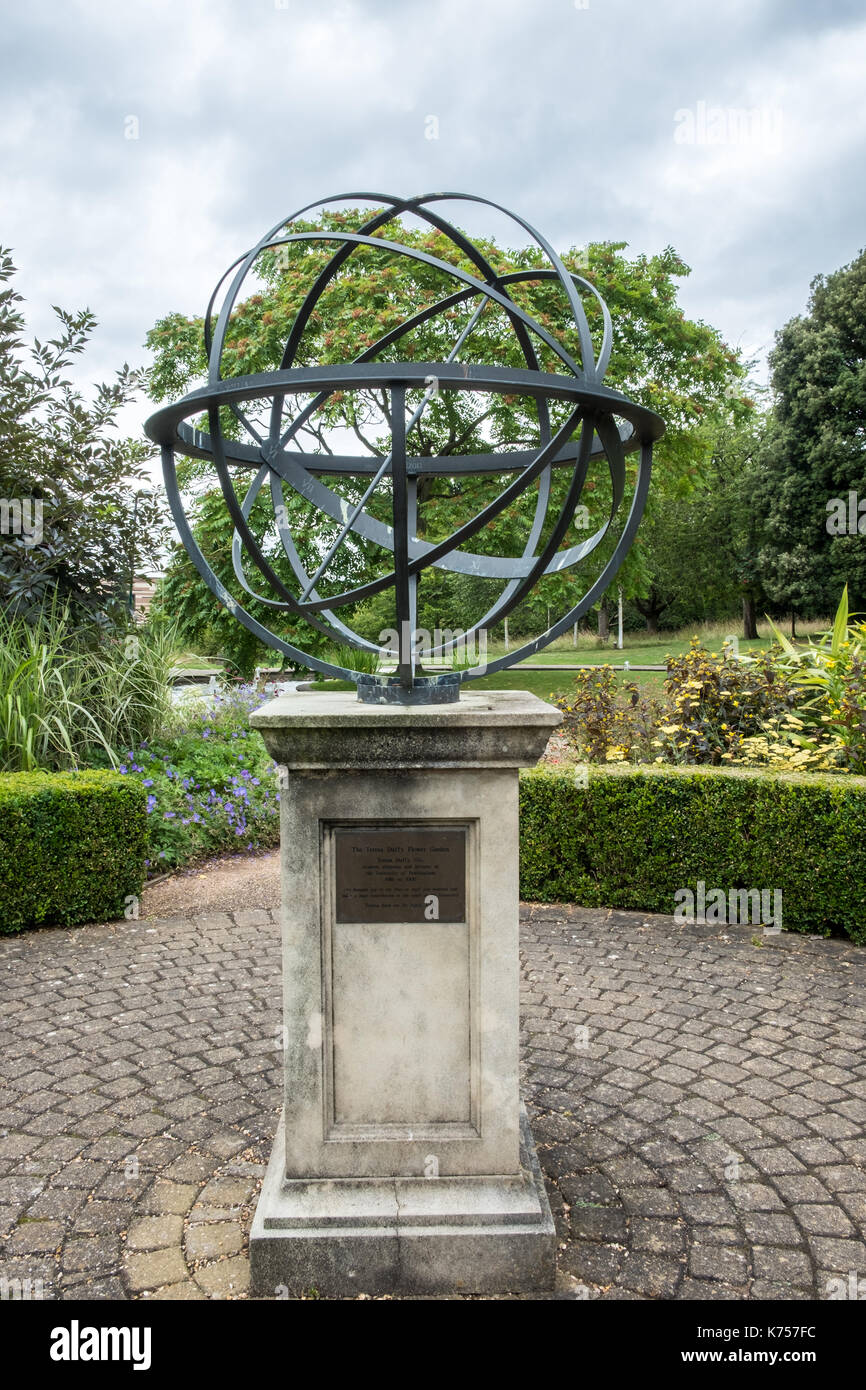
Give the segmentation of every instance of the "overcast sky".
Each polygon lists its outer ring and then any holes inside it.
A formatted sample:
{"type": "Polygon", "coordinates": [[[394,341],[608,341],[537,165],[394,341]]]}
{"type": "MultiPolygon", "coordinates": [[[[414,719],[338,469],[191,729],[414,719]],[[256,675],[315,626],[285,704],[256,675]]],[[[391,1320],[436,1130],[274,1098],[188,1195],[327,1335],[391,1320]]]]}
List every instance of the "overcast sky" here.
{"type": "MultiPolygon", "coordinates": [[[[389,0],[142,0],[1,0],[0,243],[12,247],[31,331],[46,332],[52,303],[93,310],[100,325],[84,365],[86,379],[109,378],[119,363],[144,364],[146,329],[168,311],[199,314],[223,269],[283,215],[321,196],[358,189],[403,194],[445,189],[477,193],[513,207],[562,248],[599,238],[626,241],[633,255],[673,245],[693,269],[680,294],[685,312],[717,327],[731,344],[764,357],[778,326],[805,307],[811,278],[848,262],[866,245],[866,8],[861,0],[389,0]]],[[[502,234],[496,216],[456,214],[471,230],[502,234]]]]}

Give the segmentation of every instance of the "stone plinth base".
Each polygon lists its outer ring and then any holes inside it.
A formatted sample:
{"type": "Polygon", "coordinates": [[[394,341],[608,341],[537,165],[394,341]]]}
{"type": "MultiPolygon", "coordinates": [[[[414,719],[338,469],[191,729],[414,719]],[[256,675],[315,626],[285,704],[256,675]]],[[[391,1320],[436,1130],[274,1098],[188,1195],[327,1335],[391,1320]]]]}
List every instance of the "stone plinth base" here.
{"type": "Polygon", "coordinates": [[[521,1111],[521,1171],[518,1177],[467,1177],[290,1181],[284,1179],[285,1136],[282,1119],[250,1235],[251,1295],[264,1298],[315,1292],[334,1297],[381,1293],[402,1294],[528,1292],[553,1288],[556,1233],[526,1114],[521,1111]]]}
{"type": "Polygon", "coordinates": [[[551,1288],[555,1268],[553,1227],[527,1124],[519,1118],[518,768],[536,762],[560,713],[525,692],[491,692],[439,706],[370,705],[337,691],[275,699],[250,717],[281,771],[284,1115],[250,1237],[253,1292],[270,1298],[284,1290],[345,1296],[354,1293],[514,1292],[551,1288]]]}

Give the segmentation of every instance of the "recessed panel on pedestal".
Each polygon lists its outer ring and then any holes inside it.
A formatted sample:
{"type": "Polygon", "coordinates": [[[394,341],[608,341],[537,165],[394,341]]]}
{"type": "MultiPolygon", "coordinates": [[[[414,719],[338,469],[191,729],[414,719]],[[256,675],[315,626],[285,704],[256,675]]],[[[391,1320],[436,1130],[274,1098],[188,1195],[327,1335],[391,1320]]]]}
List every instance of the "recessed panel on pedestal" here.
{"type": "Polygon", "coordinates": [[[386,1139],[400,1132],[471,1127],[473,1118],[472,976],[475,915],[471,910],[471,826],[467,824],[380,823],[324,826],[323,870],[329,881],[322,900],[329,905],[325,927],[325,956],[330,998],[326,1029],[326,1055],[329,1061],[331,1138],[357,1127],[376,1127],[386,1139]]]}

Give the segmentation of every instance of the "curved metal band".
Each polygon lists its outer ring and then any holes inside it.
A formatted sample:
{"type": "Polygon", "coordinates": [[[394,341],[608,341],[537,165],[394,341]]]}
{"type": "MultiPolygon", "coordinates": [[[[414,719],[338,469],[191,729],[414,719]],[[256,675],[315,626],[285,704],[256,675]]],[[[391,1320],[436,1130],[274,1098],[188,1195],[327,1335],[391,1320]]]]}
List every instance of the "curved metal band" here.
{"type": "MultiPolygon", "coordinates": [[[[409,198],[358,192],[311,203],[277,224],[225,272],[210,298],[204,322],[209,384],[153,414],[144,428],[160,447],[172,513],[182,541],[212,593],[259,639],[319,672],[354,681],[356,672],[307,654],[268,629],[233,599],[198,549],[177,488],[174,450],[212,462],[234,525],[231,555],[234,573],[245,594],[270,608],[300,617],[323,634],[356,647],[378,650],[340,621],[335,611],[395,586],[399,613],[412,611],[415,579],[426,567],[505,581],[500,595],[464,636],[501,620],[523,601],[539,577],[568,569],[594,550],[609,532],[625,493],[625,453],[640,448],[635,488],[626,524],[601,574],[582,599],[547,632],[481,670],[457,672],[460,683],[507,668],[560,635],[596,602],[617,572],[636,532],[649,488],[653,442],[665,431],[661,418],[601,384],[612,352],[612,320],[603,298],[590,281],[568,269],[549,243],[524,219],[491,200],[458,193],[435,193],[409,198]],[[458,288],[404,318],[344,366],[296,367],[296,353],[323,291],[357,250],[401,256],[458,283],[458,288]],[[322,263],[296,315],[277,371],[224,379],[220,371],[229,323],[243,285],[259,255],[284,245],[331,242],[338,248],[322,263]],[[421,458],[406,457],[405,392],[425,387],[431,375],[445,391],[519,395],[536,403],[541,444],[536,450],[421,458]],[[288,448],[309,419],[336,391],[384,390],[401,406],[396,441],[399,477],[386,456],[329,458],[288,448]],[[434,363],[390,363],[373,360],[427,321],[474,298],[479,300],[452,353],[452,359],[488,303],[507,316],[526,365],[520,368],[434,363]],[[313,587],[326,564],[308,576],[285,516],[284,484],[338,525],[338,544],[350,534],[394,557],[390,573],[335,595],[323,596],[313,587]],[[515,474],[493,500],[444,540],[432,543],[414,537],[403,513],[415,493],[406,494],[408,479],[515,474]],[[548,263],[499,274],[481,250],[432,207],[451,200],[496,208],[530,236],[548,263]],[[526,281],[558,281],[571,309],[580,349],[580,366],[544,326],[510,297],[509,287],[526,281]],[[460,550],[538,480],[533,519],[520,556],[492,556],[460,550]],[[558,551],[571,526],[591,461],[605,457],[611,476],[610,514],[604,525],[581,542],[558,551]],[[390,476],[399,492],[391,526],[348,503],[321,480],[338,474],[390,476]],[[277,536],[305,599],[297,599],[274,568],[249,526],[251,512],[266,480],[276,509],[277,536]],[[406,213],[441,232],[483,278],[429,252],[376,234],[406,213]],[[358,230],[290,230],[309,211],[348,201],[376,204],[358,230]],[[545,531],[554,469],[568,466],[573,470],[554,523],[545,531]],[[581,292],[595,297],[602,314],[602,342],[596,358],[581,292]],[[222,407],[231,410],[253,444],[226,439],[218,418],[222,407]],[[278,597],[255,593],[243,570],[247,555],[278,597]],[[270,425],[255,425],[243,405],[270,397],[270,425]],[[555,355],[567,375],[539,371],[536,342],[555,355]],[[255,470],[241,502],[229,465],[255,470]],[[284,403],[289,396],[309,398],[283,427],[284,403]],[[548,408],[551,400],[564,402],[567,412],[554,433],[548,408]],[[205,410],[210,433],[196,431],[186,421],[205,410]],[[227,280],[227,287],[214,325],[215,302],[227,280]]],[[[400,669],[403,683],[413,680],[412,663],[400,669]]],[[[450,650],[453,640],[433,650],[450,650]]]]}

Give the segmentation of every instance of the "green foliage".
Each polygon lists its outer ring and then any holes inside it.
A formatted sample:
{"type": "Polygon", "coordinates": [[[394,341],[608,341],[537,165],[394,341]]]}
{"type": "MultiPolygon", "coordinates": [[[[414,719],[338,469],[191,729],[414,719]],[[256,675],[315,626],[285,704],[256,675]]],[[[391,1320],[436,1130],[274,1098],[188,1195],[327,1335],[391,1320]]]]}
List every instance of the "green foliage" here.
{"type": "MultiPolygon", "coordinates": [[[[186,645],[225,658],[240,676],[250,678],[257,665],[272,664],[274,654],[214,598],[202,580],[185,549],[176,546],[164,578],[160,581],[151,611],[173,617],[186,645]]],[[[221,492],[209,491],[192,498],[190,510],[197,543],[216,574],[220,576],[230,593],[259,621],[279,632],[287,641],[314,655],[322,652],[329,639],[304,621],[278,612],[244,592],[233,573],[231,555],[234,526],[221,492]]],[[[277,573],[288,584],[296,583],[291,567],[273,537],[267,537],[268,517],[264,503],[260,500],[251,511],[250,526],[277,573]]],[[[294,522],[304,534],[310,528],[306,508],[287,501],[287,507],[294,507],[294,522]]],[[[303,558],[315,568],[316,554],[302,538],[298,544],[303,558]]]]}
{"type": "Polygon", "coordinates": [[[573,775],[537,769],[520,776],[521,846],[520,896],[531,901],[557,901],[669,914],[675,910],[675,893],[703,881],[708,887],[781,889],[784,927],[788,930],[819,933],[844,932],[856,942],[866,944],[866,886],[862,873],[851,871],[866,862],[866,780],[711,768],[621,768],[589,768],[587,787],[577,786],[573,775]]]}
{"type": "Polygon", "coordinates": [[[710,764],[764,765],[793,771],[866,772],[866,623],[850,623],[845,592],[831,629],[817,640],[797,648],[771,624],[778,645],[769,652],[737,656],[725,645],[720,653],[707,651],[695,636],[684,653],[668,657],[664,704],[641,698],[634,683],[620,684],[611,667],[576,671],[571,692],[556,699],[572,751],[587,762],[646,761],[689,765],[710,764]]]}
{"type": "Polygon", "coordinates": [[[618,683],[616,674],[610,666],[605,665],[576,671],[573,692],[555,699],[555,705],[561,710],[566,733],[578,757],[590,762],[621,761],[642,761],[650,756],[652,736],[659,722],[661,711],[656,702],[642,695],[633,682],[618,683]]]}
{"type": "Polygon", "coordinates": [[[82,354],[97,322],[87,309],[74,315],[55,307],[60,326],[57,337],[44,343],[37,340],[25,355],[21,335],[25,320],[16,306],[23,300],[8,284],[15,271],[9,252],[0,246],[0,499],[19,509],[24,505],[32,523],[41,508],[41,519],[29,535],[9,529],[0,546],[0,611],[37,620],[45,604],[56,599],[71,606],[75,614],[106,622],[125,616],[133,571],[156,562],[166,534],[164,505],[146,467],[153,447],[116,434],[118,413],[139,391],[143,378],[124,364],[113,385],[100,385],[90,405],[64,376],[76,357],[82,354]]]}
{"type": "Polygon", "coordinates": [[[767,452],[768,487],[755,502],[766,518],[766,541],[759,553],[764,585],[771,600],[804,615],[829,611],[841,587],[847,582],[854,607],[866,608],[866,551],[861,534],[834,534],[828,530],[828,502],[855,494],[866,500],[866,453],[862,444],[866,409],[866,251],[856,259],[829,276],[818,276],[812,283],[808,312],[791,320],[778,334],[770,360],[776,403],[776,427],[767,452]]]}
{"type": "MultiPolygon", "coordinates": [[[[608,302],[617,330],[606,382],[662,414],[669,429],[657,448],[656,478],[676,480],[688,475],[705,422],[730,406],[728,394],[743,372],[737,356],[708,325],[688,320],[677,305],[678,283],[690,270],[670,247],[657,256],[626,258],[623,243],[607,242],[565,252],[564,263],[593,283],[608,302]]],[[[438,301],[452,286],[437,269],[370,247],[358,248],[332,281],[307,321],[298,320],[305,294],[338,245],[304,242],[261,255],[261,289],[236,307],[229,324],[223,366],[226,377],[279,367],[285,340],[298,321],[297,365],[349,362],[372,347],[400,321],[438,301]]],[[[540,441],[537,408],[531,398],[515,396],[472,397],[447,390],[432,396],[408,440],[409,451],[420,456],[534,447],[540,441]]],[[[223,498],[204,464],[189,462],[179,474],[193,508],[195,533],[212,566],[233,596],[270,625],[276,611],[245,597],[230,568],[231,531],[223,498]]],[[[330,453],[329,431],[354,436],[364,453],[382,452],[388,445],[388,403],[382,392],[336,391],[301,430],[302,447],[330,453]]],[[[147,336],[154,358],[148,383],[154,400],[174,398],[206,378],[201,322],[172,313],[159,321],[147,336]]],[[[418,490],[418,535],[436,541],[472,517],[502,489],[504,478],[424,479],[418,490]]],[[[465,578],[428,571],[421,576],[418,595],[420,627],[464,627],[485,612],[491,595],[476,585],[470,594],[465,578]]],[[[217,606],[183,551],[174,553],[161,600],[180,617],[188,642],[213,623],[217,606]]],[[[375,353],[377,360],[445,361],[475,306],[454,308],[417,328],[410,336],[375,353]]],[[[526,366],[506,313],[490,302],[460,352],[460,361],[526,366]]],[[[551,281],[536,281],[513,287],[514,298],[579,359],[580,347],[563,290],[551,281]]],[[[477,552],[520,555],[530,526],[537,495],[533,486],[472,540],[477,552]]],[[[338,528],[285,489],[288,521],[308,571],[314,570],[338,528]]],[[[599,572],[616,540],[612,537],[592,555],[580,574],[551,574],[540,587],[540,608],[561,615],[599,572]]],[[[378,577],[384,559],[377,548],[354,537],[330,571],[337,588],[378,577]]],[[[391,224],[380,233],[477,273],[475,268],[437,231],[391,224]]],[[[592,530],[606,520],[611,496],[607,467],[602,462],[591,468],[584,499],[592,530]]],[[[501,273],[544,264],[541,252],[480,241],[481,250],[501,273]]],[[[256,518],[257,503],[249,522],[279,576],[297,586],[263,511],[256,518]]],[[[292,230],[352,231],[363,214],[326,211],[317,222],[293,224],[292,230]]],[[[394,624],[394,613],[374,600],[360,616],[367,638],[394,624]]],[[[316,655],[323,639],[304,624],[287,622],[279,634],[316,655]]],[[[379,518],[390,520],[390,486],[386,478],[369,504],[379,518]]],[[[257,661],[247,636],[242,651],[221,647],[247,673],[257,661]]],[[[332,483],[350,505],[360,496],[364,484],[346,478],[332,483]]],[[[602,315],[593,296],[584,296],[591,330],[599,342],[602,315]]],[[[568,487],[569,469],[561,469],[552,480],[552,512],[568,487]]],[[[547,347],[538,346],[541,369],[555,372],[563,365],[547,347]]],[[[624,583],[641,570],[641,553],[637,550],[626,560],[624,583]]],[[[554,429],[568,414],[564,403],[551,404],[554,429]]],[[[511,617],[515,635],[529,626],[520,608],[511,617]]],[[[242,470],[235,482],[241,497],[252,475],[242,470]]],[[[564,545],[586,538],[586,528],[573,528],[564,545]]],[[[423,393],[409,392],[408,407],[413,411],[423,393]]],[[[237,434],[237,423],[227,414],[224,428],[237,434]]],[[[324,595],[335,591],[324,578],[318,589],[324,595]]]]}
{"type": "Polygon", "coordinates": [[[0,774],[0,932],[11,933],[42,924],[68,925],[121,917],[130,898],[141,893],[147,837],[144,791],[129,780],[108,771],[0,774]]]}
{"type": "Polygon", "coordinates": [[[218,694],[214,710],[193,699],[177,713],[173,726],[155,739],[128,751],[119,769],[124,776],[139,783],[145,791],[148,826],[148,868],[171,867],[220,851],[268,847],[279,842],[279,795],[274,766],[258,733],[249,730],[249,713],[267,698],[247,686],[218,694]]]}
{"type": "Polygon", "coordinates": [[[742,603],[745,638],[756,637],[755,616],[759,606],[766,606],[758,555],[765,536],[762,507],[756,503],[766,485],[765,445],[770,429],[769,418],[749,400],[737,403],[714,420],[703,436],[704,451],[696,454],[690,477],[673,490],[655,480],[646,514],[634,544],[644,557],[648,582],[632,599],[653,632],[661,620],[668,627],[698,622],[732,613],[742,603]]]}
{"type": "Polygon", "coordinates": [[[647,632],[655,635],[660,625],[671,626],[714,618],[733,609],[738,597],[720,553],[714,526],[702,504],[705,496],[702,484],[686,497],[677,495],[655,498],[641,524],[636,540],[646,564],[646,579],[630,600],[645,620],[647,632]]]}
{"type": "Polygon", "coordinates": [[[781,632],[774,628],[774,633],[783,653],[778,663],[799,696],[797,729],[787,731],[787,737],[800,745],[805,754],[821,754],[827,744],[840,752],[840,765],[856,773],[866,773],[866,623],[849,623],[847,586],[839,605],[832,628],[816,642],[811,640],[803,647],[795,648],[781,632]]]}
{"type": "Polygon", "coordinates": [[[747,662],[734,659],[727,649],[720,655],[706,652],[697,639],[693,639],[688,653],[668,659],[665,689],[668,696],[670,723],[660,725],[657,745],[664,760],[678,763],[697,764],[736,760],[742,753],[744,740],[761,731],[768,721],[775,720],[794,708],[795,698],[773,656],[762,655],[747,662]]]}
{"type": "Polygon", "coordinates": [[[28,620],[0,615],[0,771],[75,768],[95,761],[117,765],[117,750],[150,736],[167,718],[170,704],[169,677],[178,645],[174,625],[155,622],[126,631],[101,632],[92,625],[76,625],[68,606],[54,604],[28,620]]]}

